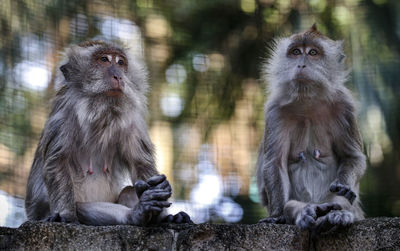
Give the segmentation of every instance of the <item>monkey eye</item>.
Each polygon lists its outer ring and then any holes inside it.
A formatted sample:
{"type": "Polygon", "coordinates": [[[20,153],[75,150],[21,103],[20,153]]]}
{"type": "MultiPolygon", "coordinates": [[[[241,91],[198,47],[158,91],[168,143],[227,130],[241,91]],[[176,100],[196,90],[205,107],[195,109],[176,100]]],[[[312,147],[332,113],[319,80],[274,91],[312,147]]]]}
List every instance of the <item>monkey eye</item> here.
{"type": "Polygon", "coordinates": [[[311,56],[316,56],[318,53],[319,52],[315,49],[311,49],[308,54],[311,56]]]}
{"type": "Polygon", "coordinates": [[[104,62],[108,62],[109,61],[107,57],[104,56],[99,59],[104,62]]]}
{"type": "Polygon", "coordinates": [[[120,59],[118,62],[118,64],[122,66],[123,65],[126,63],[124,61],[120,59]]]}
{"type": "Polygon", "coordinates": [[[293,55],[298,55],[302,54],[300,50],[301,49],[295,48],[297,49],[293,49],[292,52],[293,55]]]}

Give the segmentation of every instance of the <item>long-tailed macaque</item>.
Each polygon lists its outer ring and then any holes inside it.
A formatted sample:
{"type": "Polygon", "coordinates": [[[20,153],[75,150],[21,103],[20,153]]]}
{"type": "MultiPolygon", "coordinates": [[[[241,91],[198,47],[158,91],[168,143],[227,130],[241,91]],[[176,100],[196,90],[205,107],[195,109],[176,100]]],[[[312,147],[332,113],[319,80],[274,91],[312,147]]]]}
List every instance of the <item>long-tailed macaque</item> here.
{"type": "Polygon", "coordinates": [[[360,205],[358,194],[360,180],[366,169],[365,157],[362,151],[362,141],[357,127],[352,96],[344,85],[348,75],[345,64],[342,42],[332,40],[322,35],[314,25],[308,31],[277,40],[270,59],[264,66],[265,79],[269,84],[269,98],[265,108],[266,118],[266,125],[264,137],[260,147],[257,168],[258,186],[262,203],[267,209],[269,217],[260,222],[295,224],[302,228],[320,232],[347,225],[364,218],[360,205]]]}
{"type": "Polygon", "coordinates": [[[163,213],[170,204],[167,200],[171,195],[171,186],[164,175],[159,175],[155,167],[153,147],[148,134],[145,118],[147,108],[145,95],[148,88],[146,68],[139,61],[127,54],[126,50],[118,46],[99,41],[90,41],[71,47],[67,52],[67,58],[60,68],[61,87],[54,100],[51,113],[43,131],[35,156],[28,180],[26,202],[26,211],[29,220],[38,220],[83,223],[91,225],[104,225],[127,224],[143,226],[165,220],[169,222],[190,222],[189,216],[183,212],[174,216],[163,213]]]}

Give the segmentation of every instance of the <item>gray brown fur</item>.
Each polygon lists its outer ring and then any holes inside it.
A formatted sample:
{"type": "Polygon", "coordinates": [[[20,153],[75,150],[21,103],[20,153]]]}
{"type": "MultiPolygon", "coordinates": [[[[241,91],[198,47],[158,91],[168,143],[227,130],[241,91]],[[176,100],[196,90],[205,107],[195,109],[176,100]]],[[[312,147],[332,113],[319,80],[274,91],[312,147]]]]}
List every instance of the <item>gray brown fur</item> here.
{"type": "Polygon", "coordinates": [[[365,157],[362,151],[362,142],[356,123],[353,98],[344,84],[347,79],[348,72],[345,65],[341,41],[334,41],[321,35],[314,25],[311,30],[286,38],[276,39],[270,60],[264,64],[264,76],[269,85],[269,98],[265,108],[266,118],[265,134],[260,147],[257,169],[258,186],[262,204],[267,208],[269,215],[263,222],[288,223],[296,224],[303,228],[325,231],[340,225],[347,225],[364,218],[359,199],[359,182],[366,169],[365,157]],[[312,47],[319,53],[315,56],[310,55],[312,47]],[[300,48],[301,55],[297,57],[295,48],[300,48]],[[298,156],[303,151],[305,160],[298,156]],[[314,153],[318,149],[318,156],[314,153]]]}
{"type": "Polygon", "coordinates": [[[145,118],[147,112],[146,93],[148,89],[147,74],[145,67],[136,59],[126,54],[126,50],[116,45],[95,41],[71,47],[66,54],[66,60],[61,67],[63,73],[58,76],[61,87],[54,99],[52,109],[39,142],[28,181],[26,200],[26,211],[29,220],[43,220],[73,222],[78,222],[95,225],[124,224],[146,225],[151,219],[151,215],[158,215],[162,209],[171,203],[165,202],[171,194],[169,183],[161,176],[157,176],[154,159],[153,146],[148,134],[145,118]],[[117,70],[120,75],[120,83],[124,93],[118,97],[110,97],[104,94],[112,87],[104,69],[94,65],[94,55],[103,51],[119,53],[127,57],[128,63],[126,70],[117,70]],[[142,197],[137,195],[134,188],[136,180],[147,180],[155,175],[157,181],[151,186],[147,185],[142,197]],[[156,203],[159,208],[151,210],[156,203]]]}

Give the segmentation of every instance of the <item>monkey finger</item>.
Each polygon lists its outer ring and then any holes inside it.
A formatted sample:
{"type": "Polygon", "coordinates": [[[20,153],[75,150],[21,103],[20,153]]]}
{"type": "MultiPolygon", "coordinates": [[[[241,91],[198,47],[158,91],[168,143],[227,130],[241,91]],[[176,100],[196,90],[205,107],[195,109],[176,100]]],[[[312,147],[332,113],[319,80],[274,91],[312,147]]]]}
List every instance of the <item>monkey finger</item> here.
{"type": "Polygon", "coordinates": [[[345,195],[345,197],[349,200],[350,204],[354,204],[353,203],[357,196],[352,190],[349,190],[345,195]]]}
{"type": "Polygon", "coordinates": [[[317,208],[315,207],[307,207],[303,210],[305,210],[304,214],[307,215],[308,215],[314,218],[314,219],[317,218],[317,208]]]}
{"type": "Polygon", "coordinates": [[[180,214],[176,214],[175,216],[174,214],[173,221],[173,222],[177,223],[181,223],[183,220],[183,216],[180,214]]]}
{"type": "Polygon", "coordinates": [[[42,221],[46,222],[60,222],[61,220],[60,214],[58,213],[54,213],[56,214],[53,214],[49,216],[42,221]]]}
{"type": "Polygon", "coordinates": [[[51,215],[44,219],[45,222],[57,222],[68,223],[79,224],[79,222],[76,217],[69,217],[63,216],[58,213],[55,213],[51,215]]]}
{"type": "Polygon", "coordinates": [[[167,200],[172,194],[171,192],[160,190],[162,191],[156,191],[148,190],[144,192],[141,198],[141,201],[159,200],[167,200]]]}
{"type": "Polygon", "coordinates": [[[310,229],[314,226],[316,222],[314,218],[312,216],[308,215],[304,215],[300,221],[299,221],[298,225],[301,229],[305,230],[306,229],[310,229]]]}
{"type": "Polygon", "coordinates": [[[338,204],[336,203],[322,203],[324,204],[317,205],[316,210],[317,217],[319,217],[323,216],[327,214],[331,211],[334,210],[339,210],[343,208],[338,204]]]}
{"type": "Polygon", "coordinates": [[[341,185],[336,182],[332,184],[331,183],[330,190],[333,194],[334,193],[338,192],[340,190],[341,186],[341,185]]]}
{"type": "Polygon", "coordinates": [[[276,217],[269,217],[259,220],[258,224],[259,223],[271,223],[280,224],[284,224],[286,223],[285,218],[284,216],[278,216],[276,217]]]}
{"type": "Polygon", "coordinates": [[[168,191],[172,191],[172,190],[171,186],[168,180],[164,180],[164,181],[157,185],[152,188],[153,189],[162,189],[168,191]]]}
{"type": "Polygon", "coordinates": [[[186,213],[182,211],[180,212],[176,215],[180,215],[182,216],[182,220],[179,222],[175,222],[178,223],[193,223],[193,222],[190,218],[190,216],[186,213]]]}
{"type": "Polygon", "coordinates": [[[144,206],[144,210],[148,212],[150,211],[151,212],[160,213],[163,209],[159,207],[155,206],[148,205],[144,206]]]}
{"type": "Polygon", "coordinates": [[[156,200],[153,200],[149,201],[142,202],[143,206],[144,205],[156,206],[161,208],[170,207],[170,205],[173,203],[166,201],[160,201],[156,200]]]}
{"type": "Polygon", "coordinates": [[[170,214],[166,216],[162,221],[163,222],[172,223],[174,218],[174,216],[170,214]]]}
{"type": "Polygon", "coordinates": [[[150,186],[155,186],[164,181],[165,179],[166,181],[166,176],[162,174],[163,175],[156,175],[148,179],[147,182],[150,186]]]}
{"type": "Polygon", "coordinates": [[[145,181],[139,180],[134,184],[136,185],[134,185],[136,193],[139,198],[142,196],[143,192],[147,190],[150,187],[145,181]]]}
{"type": "Polygon", "coordinates": [[[341,188],[340,189],[337,193],[337,195],[344,196],[350,189],[348,187],[344,186],[341,188]]]}

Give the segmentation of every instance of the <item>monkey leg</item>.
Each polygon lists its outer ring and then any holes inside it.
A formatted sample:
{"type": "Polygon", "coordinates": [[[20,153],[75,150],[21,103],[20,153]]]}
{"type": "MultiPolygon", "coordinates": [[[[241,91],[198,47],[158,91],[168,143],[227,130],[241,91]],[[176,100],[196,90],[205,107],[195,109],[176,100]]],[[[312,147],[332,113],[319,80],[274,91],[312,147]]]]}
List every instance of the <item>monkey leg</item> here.
{"type": "Polygon", "coordinates": [[[330,186],[330,191],[333,193],[335,193],[340,196],[344,196],[350,203],[352,205],[357,196],[355,192],[348,186],[340,183],[340,182],[336,180],[330,186]]]}
{"type": "Polygon", "coordinates": [[[290,223],[294,223],[302,229],[313,229],[316,225],[319,218],[327,215],[330,211],[335,210],[342,210],[341,204],[332,202],[328,203],[318,204],[310,204],[294,200],[291,200],[286,203],[284,210],[284,214],[289,224],[290,223]]]}
{"type": "Polygon", "coordinates": [[[151,222],[152,218],[156,215],[158,216],[164,208],[168,207],[172,204],[166,200],[171,196],[171,192],[167,192],[161,189],[156,189],[152,190],[146,190],[141,196],[138,203],[132,208],[127,207],[127,206],[114,203],[104,202],[79,202],[76,204],[77,210],[77,214],[79,222],[89,225],[113,225],[126,224],[144,226],[151,222]]]}

